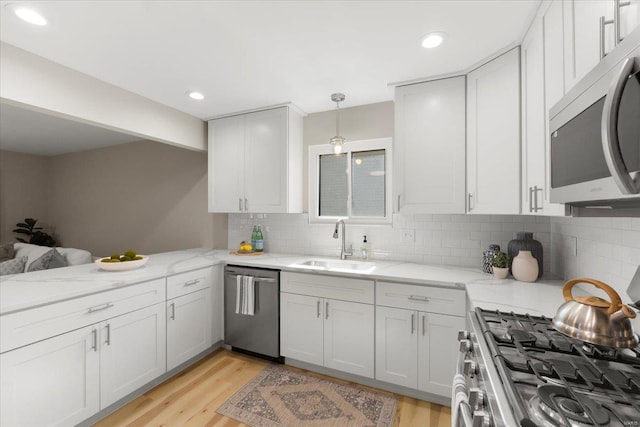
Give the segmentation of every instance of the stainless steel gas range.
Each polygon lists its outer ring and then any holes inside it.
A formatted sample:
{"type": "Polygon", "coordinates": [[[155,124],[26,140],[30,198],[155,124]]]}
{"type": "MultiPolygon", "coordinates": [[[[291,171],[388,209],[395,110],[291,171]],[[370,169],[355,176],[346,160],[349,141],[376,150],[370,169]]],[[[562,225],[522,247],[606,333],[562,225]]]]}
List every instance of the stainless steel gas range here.
{"type": "Polygon", "coordinates": [[[478,309],[470,314],[471,330],[459,332],[460,353],[452,400],[452,426],[530,427],[535,426],[640,426],[640,352],[636,349],[617,350],[596,346],[568,337],[552,328],[550,318],[478,309]]]}

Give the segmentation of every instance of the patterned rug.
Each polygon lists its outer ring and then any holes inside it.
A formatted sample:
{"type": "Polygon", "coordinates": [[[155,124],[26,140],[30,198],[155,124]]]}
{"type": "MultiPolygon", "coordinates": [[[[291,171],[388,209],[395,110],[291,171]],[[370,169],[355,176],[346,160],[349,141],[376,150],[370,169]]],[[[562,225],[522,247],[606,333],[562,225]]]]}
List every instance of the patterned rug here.
{"type": "Polygon", "coordinates": [[[272,365],[267,367],[217,409],[218,413],[254,427],[274,427],[278,426],[297,427],[333,426],[368,427],[385,427],[393,425],[397,407],[397,399],[392,396],[374,392],[353,386],[332,382],[276,365],[272,365]]]}

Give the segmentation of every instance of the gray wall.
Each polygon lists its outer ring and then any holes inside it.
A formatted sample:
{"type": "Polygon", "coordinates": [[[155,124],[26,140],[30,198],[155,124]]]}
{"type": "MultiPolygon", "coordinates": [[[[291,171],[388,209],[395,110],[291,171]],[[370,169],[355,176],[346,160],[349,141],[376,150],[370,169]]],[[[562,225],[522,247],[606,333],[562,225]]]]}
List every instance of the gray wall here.
{"type": "Polygon", "coordinates": [[[32,217],[39,220],[37,225],[47,225],[48,221],[47,208],[48,192],[47,188],[48,166],[48,157],[13,152],[0,149],[0,243],[16,240],[17,235],[12,232],[16,223],[23,220],[27,217],[32,217]]]}
{"type": "MultiPolygon", "coordinates": [[[[0,212],[9,209],[9,204],[5,202],[5,188],[26,187],[42,188],[47,203],[41,207],[43,217],[54,226],[63,246],[89,250],[95,256],[102,256],[130,248],[142,253],[154,253],[196,247],[226,247],[226,215],[207,213],[207,154],[148,141],[140,142],[52,157],[33,156],[41,166],[41,173],[27,185],[15,169],[2,184],[3,191],[0,212]]],[[[12,190],[7,200],[17,200],[16,205],[23,203],[12,190]]],[[[31,207],[26,205],[20,208],[32,216],[31,207]]],[[[11,164],[12,169],[21,167],[11,164]]],[[[12,163],[11,157],[5,163],[12,163]]]]}

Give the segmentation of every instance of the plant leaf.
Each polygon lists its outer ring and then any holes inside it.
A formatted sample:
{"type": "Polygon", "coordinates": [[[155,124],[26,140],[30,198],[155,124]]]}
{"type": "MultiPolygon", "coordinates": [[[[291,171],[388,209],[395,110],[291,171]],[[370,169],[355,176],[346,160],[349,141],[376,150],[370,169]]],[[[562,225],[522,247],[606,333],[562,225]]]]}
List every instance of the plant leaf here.
{"type": "Polygon", "coordinates": [[[17,238],[18,241],[25,243],[27,243],[24,239],[20,238],[17,238]]]}
{"type": "Polygon", "coordinates": [[[33,227],[37,221],[37,219],[29,218],[25,218],[25,223],[26,223],[31,227],[33,227]]]}
{"type": "Polygon", "coordinates": [[[31,235],[32,234],[29,230],[21,229],[14,229],[13,232],[21,234],[31,235]]]}
{"type": "Polygon", "coordinates": [[[16,226],[18,227],[29,228],[29,227],[26,223],[20,222],[21,223],[17,223],[16,226]]]}

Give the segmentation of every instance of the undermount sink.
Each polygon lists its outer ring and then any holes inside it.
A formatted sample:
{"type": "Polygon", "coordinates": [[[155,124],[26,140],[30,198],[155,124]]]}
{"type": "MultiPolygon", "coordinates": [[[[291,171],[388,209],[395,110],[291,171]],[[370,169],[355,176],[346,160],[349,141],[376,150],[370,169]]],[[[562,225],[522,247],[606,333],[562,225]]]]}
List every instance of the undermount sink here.
{"type": "Polygon", "coordinates": [[[303,262],[292,264],[291,267],[300,268],[304,268],[314,270],[326,271],[343,272],[358,273],[367,274],[372,272],[377,267],[374,263],[362,261],[325,260],[308,260],[303,262]]]}

